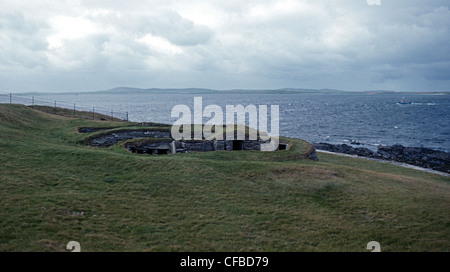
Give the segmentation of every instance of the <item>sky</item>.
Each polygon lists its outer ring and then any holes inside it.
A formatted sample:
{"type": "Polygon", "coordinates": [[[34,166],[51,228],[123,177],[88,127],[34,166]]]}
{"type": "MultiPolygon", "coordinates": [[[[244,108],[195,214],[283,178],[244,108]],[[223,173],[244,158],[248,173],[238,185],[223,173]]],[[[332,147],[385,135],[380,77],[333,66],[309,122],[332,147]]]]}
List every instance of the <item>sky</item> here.
{"type": "Polygon", "coordinates": [[[380,0],[380,5],[373,5],[375,0],[194,0],[129,1],[87,0],[48,1],[0,0],[0,92],[79,92],[111,89],[115,87],[160,88],[263,89],[294,88],[335,89],[351,91],[382,90],[405,91],[450,91],[450,0],[380,0]]]}

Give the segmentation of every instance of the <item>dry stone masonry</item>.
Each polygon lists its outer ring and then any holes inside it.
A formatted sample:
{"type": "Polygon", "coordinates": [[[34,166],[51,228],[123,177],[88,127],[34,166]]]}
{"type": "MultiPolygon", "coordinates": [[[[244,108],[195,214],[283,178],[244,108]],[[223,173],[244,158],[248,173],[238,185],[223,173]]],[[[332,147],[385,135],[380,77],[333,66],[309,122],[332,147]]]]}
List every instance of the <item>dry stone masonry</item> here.
{"type": "MultiPolygon", "coordinates": [[[[261,150],[261,145],[270,141],[256,140],[186,140],[174,141],[171,136],[171,131],[164,129],[160,130],[156,129],[140,129],[136,130],[124,130],[112,131],[92,136],[88,140],[89,145],[99,147],[109,147],[122,141],[134,139],[142,139],[140,140],[126,142],[125,147],[131,152],[141,154],[148,154],[157,155],[164,154],[185,153],[190,151],[203,152],[225,150],[223,151],[244,150],[261,150]]],[[[84,133],[89,133],[110,129],[112,128],[79,128],[79,132],[84,133]]],[[[288,144],[284,143],[280,143],[278,150],[283,150],[288,149],[288,144]]]]}

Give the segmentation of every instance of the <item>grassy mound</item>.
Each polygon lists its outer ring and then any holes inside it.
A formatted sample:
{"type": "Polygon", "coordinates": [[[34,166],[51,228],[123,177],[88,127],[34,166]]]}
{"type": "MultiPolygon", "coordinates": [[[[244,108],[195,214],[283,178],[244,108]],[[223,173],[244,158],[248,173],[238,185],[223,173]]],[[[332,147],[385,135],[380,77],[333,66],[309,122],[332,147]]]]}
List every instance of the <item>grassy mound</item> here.
{"type": "Polygon", "coordinates": [[[93,148],[80,143],[95,133],[78,133],[78,127],[118,127],[131,125],[126,123],[69,118],[42,112],[23,106],[1,104],[0,109],[0,162],[2,166],[0,183],[0,251],[64,251],[67,243],[73,240],[80,242],[82,251],[366,251],[367,242],[374,240],[380,242],[382,251],[448,251],[450,247],[450,178],[377,162],[319,153],[320,162],[304,159],[311,146],[307,142],[295,139],[284,139],[291,143],[292,149],[276,152],[240,151],[224,151],[153,156],[131,154],[119,144],[106,148],[93,148]]]}

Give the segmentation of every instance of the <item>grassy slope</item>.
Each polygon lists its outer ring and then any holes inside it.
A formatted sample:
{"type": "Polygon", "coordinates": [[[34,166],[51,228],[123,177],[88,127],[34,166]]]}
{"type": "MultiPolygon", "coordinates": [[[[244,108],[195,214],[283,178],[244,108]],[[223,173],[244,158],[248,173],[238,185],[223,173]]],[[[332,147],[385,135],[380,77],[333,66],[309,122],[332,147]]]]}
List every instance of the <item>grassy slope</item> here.
{"type": "Polygon", "coordinates": [[[64,251],[67,243],[72,240],[80,242],[82,251],[365,251],[366,244],[373,240],[380,242],[382,251],[448,251],[450,247],[450,178],[376,162],[319,153],[320,162],[299,159],[296,155],[301,153],[310,146],[302,141],[295,141],[292,150],[272,153],[248,151],[195,153],[160,156],[135,155],[129,153],[119,146],[103,149],[88,147],[77,143],[90,135],[78,134],[76,128],[82,126],[116,126],[121,124],[60,117],[17,105],[0,105],[0,206],[0,251],[64,251]]]}

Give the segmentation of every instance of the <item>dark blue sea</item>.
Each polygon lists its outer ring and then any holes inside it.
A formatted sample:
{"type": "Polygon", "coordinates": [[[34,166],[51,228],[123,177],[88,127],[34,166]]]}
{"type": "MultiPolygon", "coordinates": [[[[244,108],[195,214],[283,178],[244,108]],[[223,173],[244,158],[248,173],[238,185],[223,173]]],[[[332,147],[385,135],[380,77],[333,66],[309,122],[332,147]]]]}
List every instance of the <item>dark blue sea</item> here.
{"type": "MultiPolygon", "coordinates": [[[[171,118],[171,111],[173,106],[183,104],[193,108],[194,97],[202,97],[203,107],[214,104],[221,106],[225,114],[225,105],[279,105],[280,117],[279,127],[281,136],[300,138],[312,142],[325,142],[335,144],[359,144],[359,146],[374,149],[379,145],[387,145],[400,144],[405,146],[424,147],[450,152],[450,95],[408,95],[404,98],[413,104],[397,104],[402,98],[403,94],[223,94],[80,94],[37,95],[36,99],[47,99],[52,101],[65,102],[69,105],[76,103],[78,107],[112,109],[116,112],[128,112],[129,120],[140,122],[159,122],[171,124],[179,118],[171,118]]],[[[210,119],[205,117],[204,122],[210,119]]]]}

